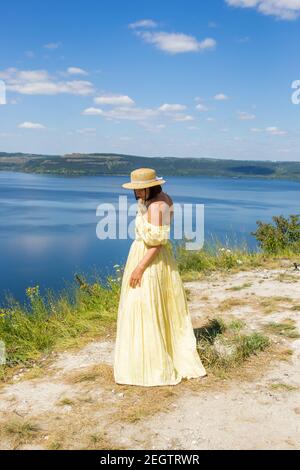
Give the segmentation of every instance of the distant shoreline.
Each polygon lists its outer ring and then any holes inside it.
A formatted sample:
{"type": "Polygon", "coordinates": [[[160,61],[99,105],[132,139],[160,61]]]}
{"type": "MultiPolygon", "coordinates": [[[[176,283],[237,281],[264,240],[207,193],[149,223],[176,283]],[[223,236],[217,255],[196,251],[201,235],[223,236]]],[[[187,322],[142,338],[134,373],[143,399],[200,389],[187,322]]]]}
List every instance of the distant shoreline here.
{"type": "Polygon", "coordinates": [[[244,179],[281,180],[300,181],[300,162],[284,161],[219,159],[214,158],[148,157],[120,154],[100,153],[84,154],[78,153],[62,155],[42,155],[22,153],[12,153],[0,152],[0,171],[7,171],[31,174],[36,174],[67,177],[90,176],[109,176],[128,177],[131,171],[139,167],[151,167],[156,169],[157,174],[164,176],[193,177],[202,177],[244,179]]]}
{"type": "MultiPolygon", "coordinates": [[[[241,180],[275,181],[288,181],[296,183],[300,183],[300,178],[284,177],[263,177],[247,175],[238,176],[216,175],[204,175],[206,174],[188,175],[175,174],[170,175],[164,172],[164,176],[169,177],[199,178],[205,178],[218,180],[218,179],[241,180]]],[[[128,173],[124,174],[82,174],[71,173],[67,174],[59,173],[54,173],[32,172],[16,170],[4,170],[0,169],[0,173],[11,173],[32,175],[54,177],[69,178],[92,177],[128,177],[128,173]]]]}

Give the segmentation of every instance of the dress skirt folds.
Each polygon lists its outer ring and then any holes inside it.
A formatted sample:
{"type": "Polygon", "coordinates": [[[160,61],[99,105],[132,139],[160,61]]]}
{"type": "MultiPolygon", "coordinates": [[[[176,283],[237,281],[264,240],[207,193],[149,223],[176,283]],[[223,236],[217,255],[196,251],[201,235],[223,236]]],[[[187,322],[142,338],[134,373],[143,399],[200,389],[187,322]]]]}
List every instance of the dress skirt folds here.
{"type": "Polygon", "coordinates": [[[169,238],[170,225],[157,226],[146,221],[139,206],[135,221],[135,239],[131,244],[123,275],[118,309],[117,328],[114,356],[114,378],[116,383],[144,386],[174,385],[178,383],[184,378],[194,378],[206,376],[206,371],[200,359],[196,346],[196,338],[193,330],[184,287],[178,269],[171,242],[169,238]],[[160,250],[142,275],[141,286],[131,287],[129,282],[132,272],[146,253],[149,247],[162,245],[160,250]]]}

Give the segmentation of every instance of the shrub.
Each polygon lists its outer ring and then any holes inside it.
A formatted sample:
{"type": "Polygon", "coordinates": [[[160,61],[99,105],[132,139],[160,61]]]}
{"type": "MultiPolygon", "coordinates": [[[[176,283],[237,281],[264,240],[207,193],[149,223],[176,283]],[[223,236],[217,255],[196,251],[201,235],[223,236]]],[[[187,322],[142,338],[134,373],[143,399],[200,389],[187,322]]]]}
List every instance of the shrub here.
{"type": "Polygon", "coordinates": [[[255,232],[250,233],[255,236],[261,248],[268,253],[277,253],[284,250],[298,251],[300,247],[300,215],[291,215],[287,218],[280,216],[273,216],[274,225],[271,223],[264,223],[260,221],[257,221],[258,227],[255,232]]]}

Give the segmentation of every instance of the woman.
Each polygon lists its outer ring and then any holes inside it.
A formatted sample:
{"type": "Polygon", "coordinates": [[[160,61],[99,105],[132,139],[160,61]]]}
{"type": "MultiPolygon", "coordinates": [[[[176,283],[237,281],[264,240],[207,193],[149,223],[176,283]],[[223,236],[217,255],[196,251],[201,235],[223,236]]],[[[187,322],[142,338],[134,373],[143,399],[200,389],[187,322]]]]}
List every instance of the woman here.
{"type": "Polygon", "coordinates": [[[155,169],[141,168],[131,172],[131,182],[123,184],[124,188],[133,189],[138,203],[138,209],[135,221],[135,239],[131,245],[123,274],[118,313],[114,363],[114,377],[116,383],[146,386],[176,385],[184,378],[203,377],[207,375],[196,348],[196,339],[194,334],[183,284],[177,266],[169,236],[173,202],[161,187],[166,181],[156,175],[155,169]]]}

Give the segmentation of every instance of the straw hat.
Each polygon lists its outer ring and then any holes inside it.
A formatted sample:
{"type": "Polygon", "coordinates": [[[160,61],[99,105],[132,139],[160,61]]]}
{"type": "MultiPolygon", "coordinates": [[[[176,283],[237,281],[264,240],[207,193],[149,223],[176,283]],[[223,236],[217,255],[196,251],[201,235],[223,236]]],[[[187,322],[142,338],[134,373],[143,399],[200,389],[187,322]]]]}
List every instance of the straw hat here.
{"type": "Polygon", "coordinates": [[[167,182],[161,177],[156,176],[156,170],[149,168],[139,168],[132,171],[130,175],[131,177],[131,182],[125,183],[121,186],[128,189],[141,189],[163,184],[167,182]]]}

